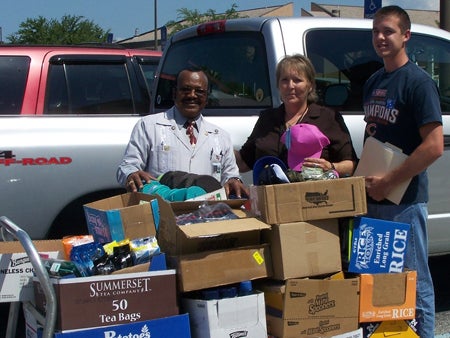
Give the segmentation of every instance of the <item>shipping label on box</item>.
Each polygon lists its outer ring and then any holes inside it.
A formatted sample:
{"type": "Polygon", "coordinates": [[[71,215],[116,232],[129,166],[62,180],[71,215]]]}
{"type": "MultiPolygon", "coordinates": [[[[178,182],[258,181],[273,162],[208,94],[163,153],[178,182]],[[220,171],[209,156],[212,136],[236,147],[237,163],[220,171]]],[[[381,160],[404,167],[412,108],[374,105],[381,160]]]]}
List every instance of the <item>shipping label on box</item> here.
{"type": "MultiPolygon", "coordinates": [[[[101,326],[115,325],[175,315],[179,313],[177,302],[176,277],[175,270],[165,270],[163,271],[129,273],[66,279],[51,279],[55,289],[57,300],[57,321],[56,328],[61,331],[101,326]],[[84,315],[79,315],[82,310],[84,315]]],[[[37,308],[44,313],[46,307],[44,294],[39,282],[35,279],[34,283],[37,308]]]]}
{"type": "Polygon", "coordinates": [[[351,278],[349,279],[289,279],[283,284],[258,285],[259,289],[264,292],[267,312],[268,333],[278,337],[327,337],[355,330],[359,327],[358,322],[359,292],[359,278],[351,278]]]}
{"type": "Polygon", "coordinates": [[[273,279],[284,280],[291,278],[296,278],[323,275],[340,271],[342,269],[338,228],[338,223],[337,219],[329,219],[306,222],[300,222],[277,224],[272,225],[272,229],[263,232],[264,240],[270,243],[273,266],[273,279]]]}
{"type": "Polygon", "coordinates": [[[415,319],[416,297],[416,281],[417,275],[416,271],[407,271],[402,273],[390,273],[360,274],[360,294],[359,317],[359,322],[371,322],[391,320],[415,319]]]}
{"type": "Polygon", "coordinates": [[[156,235],[156,230],[155,221],[152,210],[152,203],[157,203],[154,197],[147,194],[139,193],[127,193],[100,200],[84,205],[84,210],[89,232],[93,237],[95,241],[102,243],[108,243],[114,241],[120,241],[126,239],[131,239],[142,238],[156,235]]]}
{"type": "Polygon", "coordinates": [[[390,272],[395,273],[402,272],[404,264],[404,257],[407,247],[407,238],[410,225],[405,223],[394,222],[365,217],[355,217],[353,223],[351,253],[348,271],[356,273],[386,273],[390,272]]]}
{"type": "Polygon", "coordinates": [[[267,334],[265,310],[264,294],[260,292],[256,292],[252,295],[220,299],[208,300],[192,299],[186,298],[182,299],[183,309],[190,314],[192,338],[219,338],[240,337],[267,338],[267,334]]]}
{"type": "MultiPolygon", "coordinates": [[[[34,297],[33,283],[32,279],[34,273],[34,269],[29,258],[19,241],[11,241],[9,242],[0,242],[0,302],[33,301],[34,297]]],[[[43,258],[61,258],[63,254],[63,247],[60,240],[42,240],[40,241],[33,241],[33,245],[43,258]]]]}
{"type": "Polygon", "coordinates": [[[254,214],[268,224],[278,224],[292,222],[362,215],[367,213],[367,208],[364,177],[350,177],[340,179],[309,181],[285,184],[250,186],[251,209],[254,214]]]}

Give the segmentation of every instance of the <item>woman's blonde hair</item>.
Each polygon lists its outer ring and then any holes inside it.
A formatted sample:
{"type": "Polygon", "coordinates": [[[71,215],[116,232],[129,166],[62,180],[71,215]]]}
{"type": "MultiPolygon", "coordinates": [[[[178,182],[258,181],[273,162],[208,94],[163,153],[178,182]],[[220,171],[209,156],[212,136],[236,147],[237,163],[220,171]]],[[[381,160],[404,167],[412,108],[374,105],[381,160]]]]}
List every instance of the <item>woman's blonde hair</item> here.
{"type": "Polygon", "coordinates": [[[310,60],[306,57],[300,54],[295,54],[293,55],[287,55],[281,59],[277,65],[276,70],[276,75],[277,87],[280,80],[281,75],[282,71],[290,69],[294,70],[300,74],[304,75],[311,86],[311,90],[307,96],[307,100],[308,104],[318,101],[318,96],[316,92],[315,75],[316,75],[314,67],[310,60]]]}

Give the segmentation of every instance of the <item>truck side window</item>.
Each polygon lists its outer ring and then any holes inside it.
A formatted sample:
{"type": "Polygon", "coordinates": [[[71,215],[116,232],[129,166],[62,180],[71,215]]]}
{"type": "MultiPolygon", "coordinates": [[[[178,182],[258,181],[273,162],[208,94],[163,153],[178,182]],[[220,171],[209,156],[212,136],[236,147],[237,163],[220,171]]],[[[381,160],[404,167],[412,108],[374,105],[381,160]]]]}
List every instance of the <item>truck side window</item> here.
{"type": "Polygon", "coordinates": [[[26,85],[31,58],[24,56],[0,56],[0,115],[17,115],[21,113],[22,106],[26,85]]]}
{"type": "Polygon", "coordinates": [[[325,104],[323,96],[326,90],[327,86],[339,84],[347,88],[348,94],[347,99],[339,109],[346,111],[360,112],[362,108],[362,95],[363,86],[365,82],[371,74],[382,66],[382,61],[374,52],[371,41],[371,31],[365,30],[356,30],[322,29],[309,31],[306,37],[306,48],[308,57],[312,60],[317,73],[316,78],[317,91],[321,100],[321,103],[325,104]]]}
{"type": "Polygon", "coordinates": [[[134,114],[134,109],[130,82],[126,66],[124,62],[108,62],[102,63],[97,61],[92,63],[71,60],[67,62],[55,62],[50,65],[45,106],[44,113],[49,114],[134,114]]]}
{"type": "MultiPolygon", "coordinates": [[[[382,60],[375,54],[372,45],[371,30],[357,30],[321,29],[308,32],[306,38],[306,45],[307,55],[312,61],[316,69],[317,75],[316,81],[319,97],[325,92],[326,86],[334,84],[340,84],[347,87],[348,93],[348,99],[339,109],[343,111],[359,113],[362,109],[362,99],[364,82],[377,70],[383,66],[382,60]]],[[[434,37],[416,34],[413,32],[408,47],[409,58],[429,73],[438,85],[441,95],[441,105],[443,112],[450,112],[450,52],[447,41],[434,37]]]]}
{"type": "Polygon", "coordinates": [[[448,114],[450,111],[450,49],[448,41],[428,36],[416,34],[412,34],[412,37],[407,46],[407,50],[410,60],[414,62],[430,74],[437,84],[440,92],[441,104],[442,111],[448,114]]]}

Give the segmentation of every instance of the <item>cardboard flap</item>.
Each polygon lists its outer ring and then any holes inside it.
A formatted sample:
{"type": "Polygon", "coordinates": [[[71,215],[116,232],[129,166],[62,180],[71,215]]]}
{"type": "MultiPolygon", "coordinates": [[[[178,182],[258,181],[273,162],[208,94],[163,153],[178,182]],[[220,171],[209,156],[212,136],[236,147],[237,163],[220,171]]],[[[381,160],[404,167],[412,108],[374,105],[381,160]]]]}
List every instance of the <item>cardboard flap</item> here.
{"type": "MultiPolygon", "coordinates": [[[[56,251],[63,252],[63,245],[61,240],[33,240],[32,242],[34,246],[38,252],[52,252],[56,251]]],[[[19,241],[0,241],[0,254],[15,253],[25,253],[25,250],[19,241]]]]}
{"type": "Polygon", "coordinates": [[[231,220],[210,222],[204,223],[196,223],[188,225],[184,225],[179,227],[180,229],[185,235],[188,238],[206,237],[227,234],[246,232],[253,231],[259,231],[263,229],[270,229],[271,226],[258,220],[254,218],[247,218],[243,219],[237,219],[231,220]]]}

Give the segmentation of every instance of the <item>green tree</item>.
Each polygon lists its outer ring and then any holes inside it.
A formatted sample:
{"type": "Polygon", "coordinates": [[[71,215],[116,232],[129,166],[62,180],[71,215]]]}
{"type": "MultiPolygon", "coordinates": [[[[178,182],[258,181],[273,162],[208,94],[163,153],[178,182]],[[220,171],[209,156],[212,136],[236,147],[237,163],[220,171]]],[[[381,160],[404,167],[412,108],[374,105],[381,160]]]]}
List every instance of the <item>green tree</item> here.
{"type": "Polygon", "coordinates": [[[109,30],[107,32],[91,21],[85,20],[83,16],[78,16],[64,15],[60,22],[54,19],[47,19],[41,16],[35,19],[28,18],[20,24],[18,32],[11,34],[7,38],[10,43],[19,44],[49,44],[68,45],[84,43],[101,43],[106,41],[109,30]]]}
{"type": "Polygon", "coordinates": [[[195,25],[211,21],[226,19],[232,19],[241,17],[237,11],[237,4],[233,3],[230,9],[228,9],[225,13],[221,14],[217,14],[214,9],[208,9],[205,13],[201,13],[197,10],[190,10],[186,8],[182,8],[177,10],[177,17],[178,21],[174,21],[172,20],[166,23],[167,28],[170,36],[181,30],[195,25]]]}

